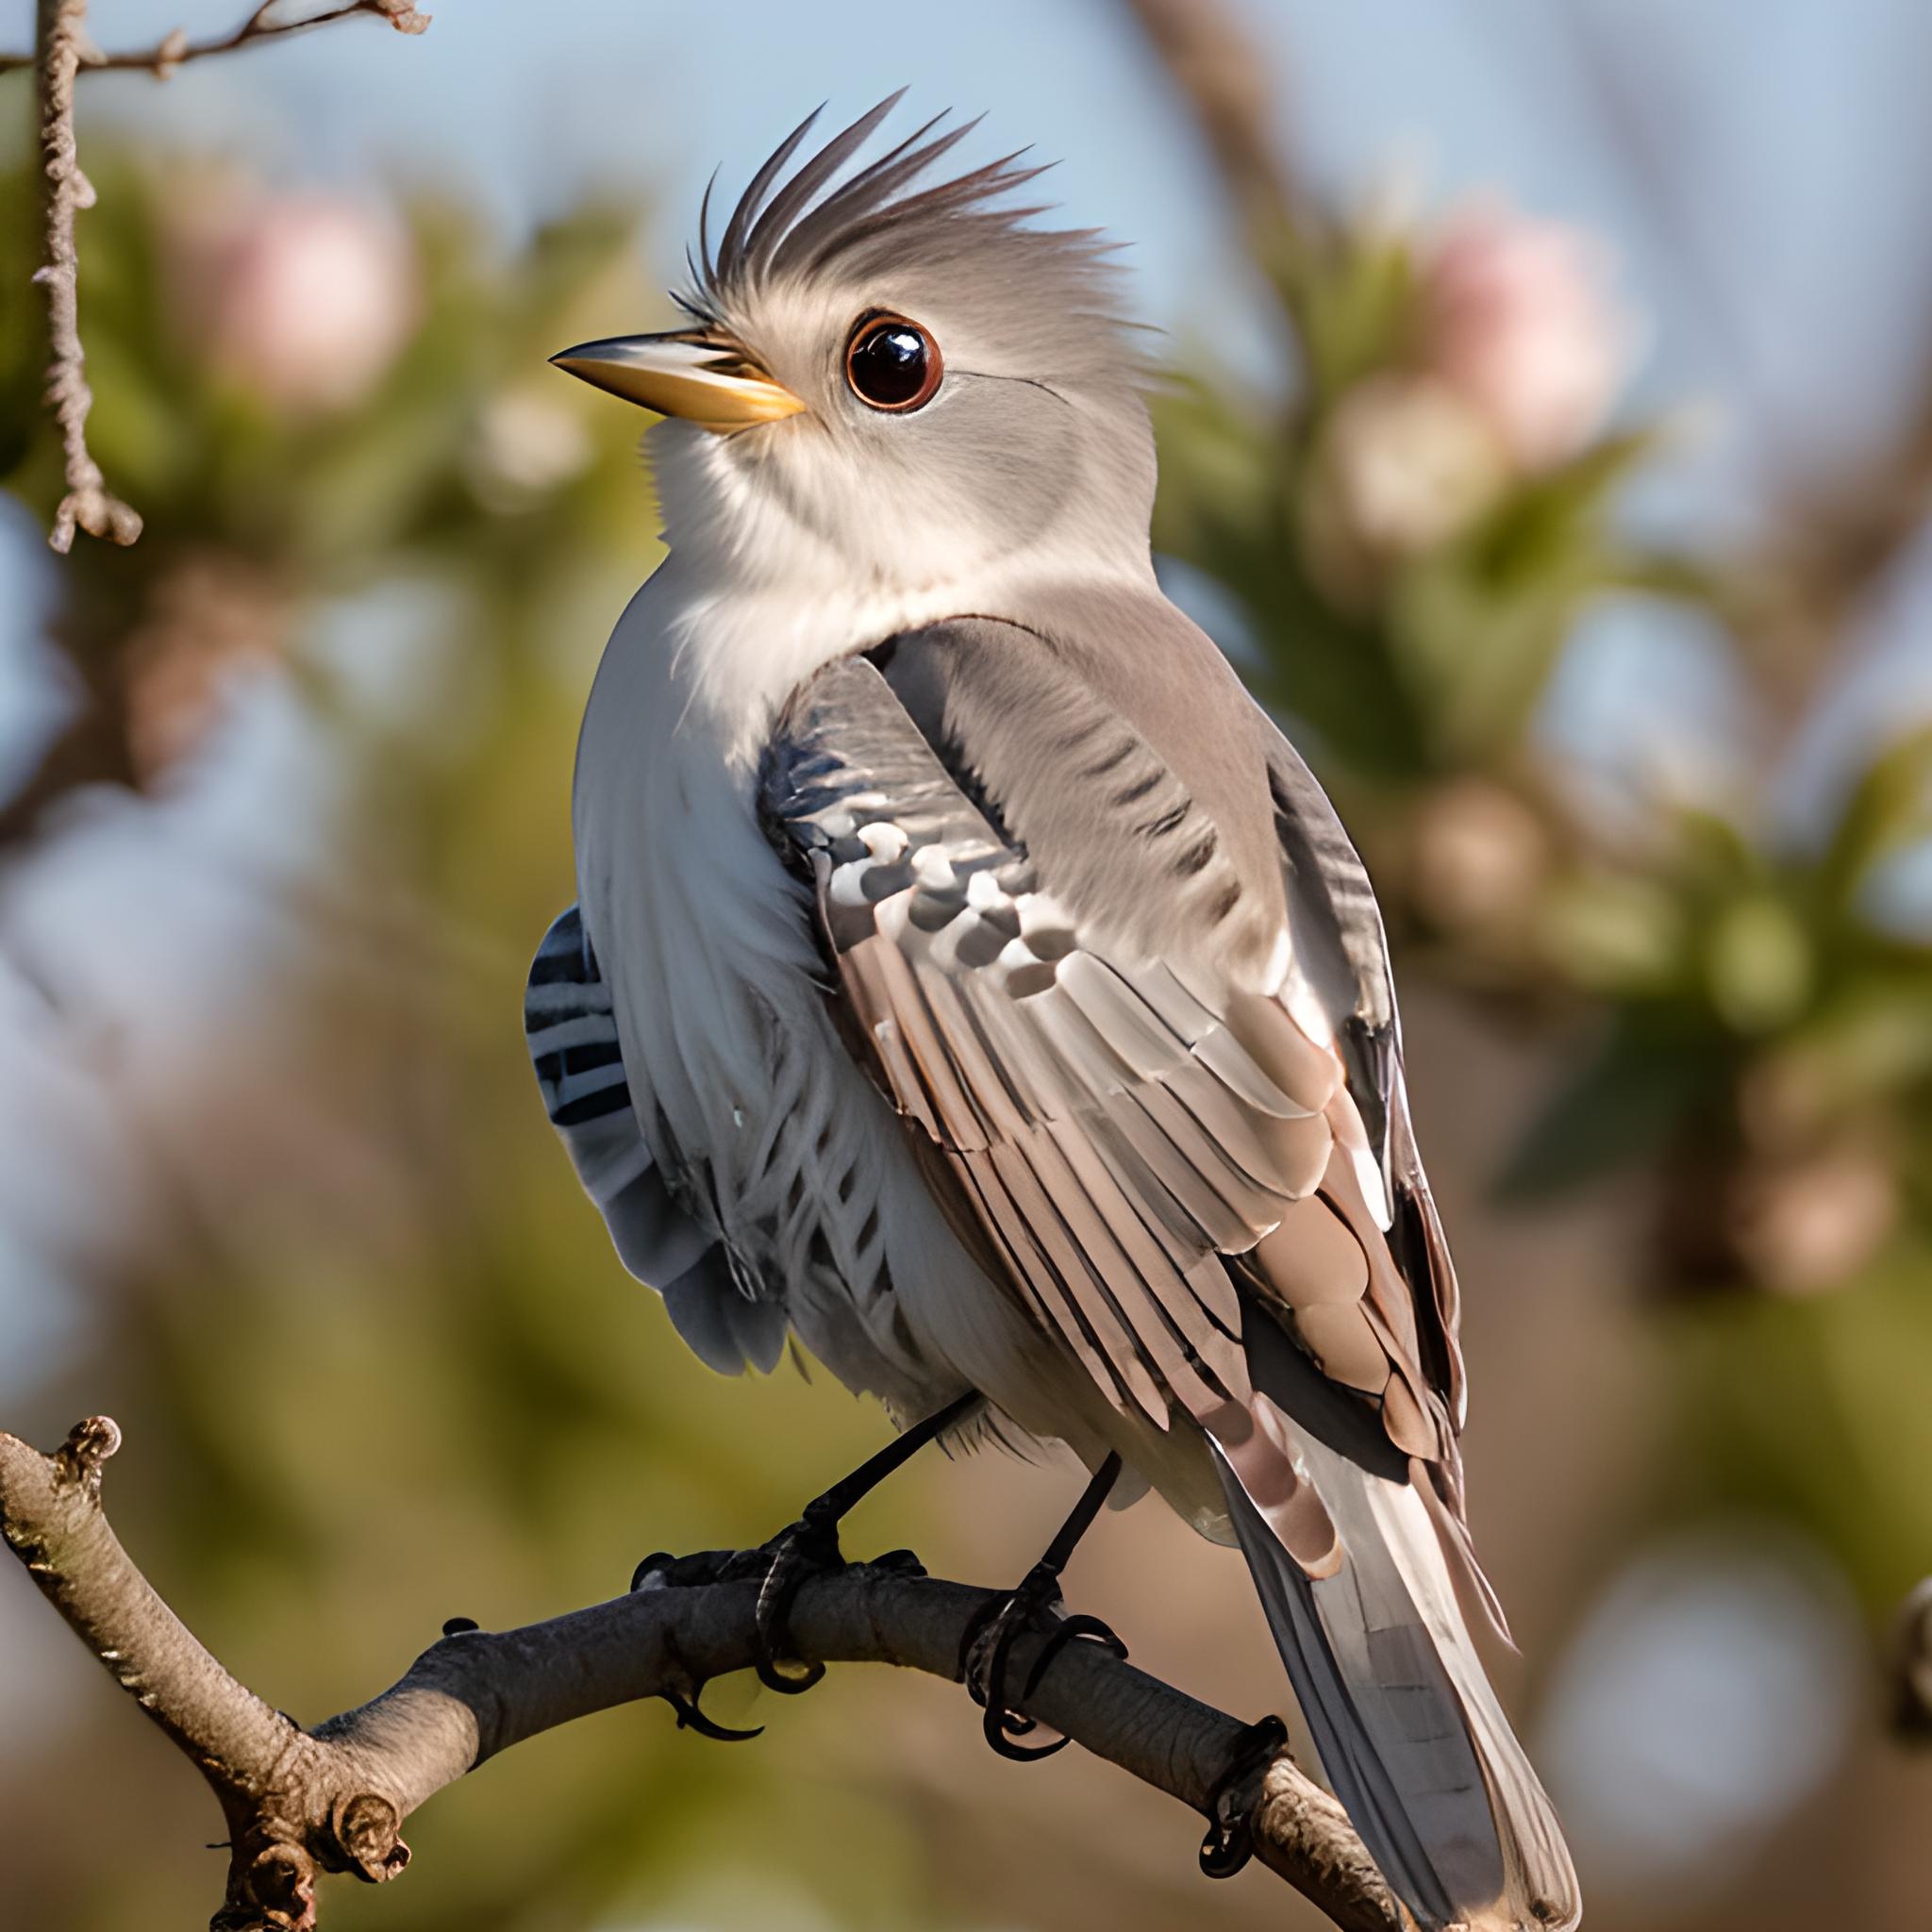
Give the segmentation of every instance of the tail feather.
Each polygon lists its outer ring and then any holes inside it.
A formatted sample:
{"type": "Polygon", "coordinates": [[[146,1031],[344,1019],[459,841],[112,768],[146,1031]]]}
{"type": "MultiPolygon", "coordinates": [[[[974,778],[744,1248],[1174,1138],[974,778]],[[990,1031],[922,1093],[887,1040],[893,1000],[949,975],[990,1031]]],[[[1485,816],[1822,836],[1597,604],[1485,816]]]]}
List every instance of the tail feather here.
{"type": "Polygon", "coordinates": [[[1488,1684],[1459,1610],[1437,1531],[1423,1499],[1408,1482],[1371,1471],[1308,1433],[1299,1432],[1296,1474],[1313,1484],[1334,1524],[1342,1557],[1330,1574],[1312,1578],[1290,1552],[1217,1445],[1216,1459],[1239,1540],[1329,1779],[1385,1876],[1425,1932],[1569,1932],[1581,1916],[1575,1878],[1552,1808],[1488,1684]]]}

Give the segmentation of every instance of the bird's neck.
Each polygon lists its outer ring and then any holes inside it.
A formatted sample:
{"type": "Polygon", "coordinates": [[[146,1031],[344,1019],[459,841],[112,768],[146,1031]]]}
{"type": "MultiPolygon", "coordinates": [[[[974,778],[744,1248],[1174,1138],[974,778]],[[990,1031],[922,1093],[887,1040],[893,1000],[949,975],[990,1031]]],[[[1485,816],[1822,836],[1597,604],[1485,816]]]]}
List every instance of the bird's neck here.
{"type": "Polygon", "coordinates": [[[708,741],[734,768],[749,772],[757,765],[776,715],[790,696],[824,665],[912,629],[961,616],[998,618],[1024,625],[1050,591],[1060,597],[1089,580],[1097,591],[1152,588],[1152,575],[1118,568],[1044,577],[1022,557],[1009,565],[898,584],[856,584],[826,576],[771,581],[691,566],[674,550],[652,585],[660,595],[661,631],[637,639],[637,648],[663,652],[663,674],[679,705],[679,731],[708,741]]]}
{"type": "Polygon", "coordinates": [[[1084,582],[1116,594],[1123,589],[1158,593],[1144,532],[1105,545],[1092,534],[1070,553],[1064,535],[990,553],[967,532],[908,541],[886,564],[865,568],[724,459],[711,438],[686,438],[664,446],[657,460],[670,553],[647,591],[654,622],[638,626],[627,647],[667,652],[664,675],[680,694],[681,727],[715,741],[734,762],[755,764],[774,716],[789,695],[825,664],[908,629],[964,614],[1024,622],[1044,592],[1061,595],[1084,582]]]}

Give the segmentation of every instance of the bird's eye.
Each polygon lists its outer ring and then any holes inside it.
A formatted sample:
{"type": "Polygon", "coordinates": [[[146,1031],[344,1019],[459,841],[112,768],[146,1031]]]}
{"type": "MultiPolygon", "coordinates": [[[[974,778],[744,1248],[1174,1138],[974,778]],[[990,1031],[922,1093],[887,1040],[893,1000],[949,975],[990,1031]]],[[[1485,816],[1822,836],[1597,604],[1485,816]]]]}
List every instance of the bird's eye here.
{"type": "Polygon", "coordinates": [[[853,392],[870,407],[883,411],[907,412],[924,406],[939,389],[943,370],[940,348],[928,330],[902,316],[874,314],[863,320],[854,332],[846,352],[846,376],[853,392]]]}

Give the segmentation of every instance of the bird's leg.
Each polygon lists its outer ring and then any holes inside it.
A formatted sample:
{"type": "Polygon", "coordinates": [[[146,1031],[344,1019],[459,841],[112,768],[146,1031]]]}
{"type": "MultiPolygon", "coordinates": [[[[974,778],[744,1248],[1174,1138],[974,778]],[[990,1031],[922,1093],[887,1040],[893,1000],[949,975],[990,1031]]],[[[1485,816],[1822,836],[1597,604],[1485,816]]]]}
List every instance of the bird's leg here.
{"type": "Polygon", "coordinates": [[[1048,1756],[1065,1746],[1065,1737],[1044,1745],[1024,1745],[1012,1741],[1036,1728],[1034,1720],[1024,1715],[1008,1694],[1007,1673],[1013,1642],[1024,1633],[1044,1631],[1047,1636],[1018,1695],[1020,1706],[1033,1695],[1052,1661],[1068,1643],[1080,1640],[1096,1641],[1118,1657],[1126,1657],[1126,1646],[1106,1624],[1091,1615],[1064,1615],[1059,1587],[1060,1574],[1121,1474],[1121,1457],[1113,1453],[1104,1461],[1039,1562],[1013,1591],[990,1603],[970,1624],[961,1644],[960,1670],[972,1696],[985,1708],[984,1732],[990,1745],[1004,1757],[1024,1760],[1048,1756]]]}
{"type": "MultiPolygon", "coordinates": [[[[793,1695],[812,1688],[825,1674],[823,1663],[780,1662],[781,1656],[789,1650],[787,1622],[791,1607],[803,1584],[812,1576],[840,1569],[845,1564],[838,1535],[839,1523],[855,1506],[923,1448],[965,1417],[982,1399],[971,1391],[919,1424],[915,1424],[807,1506],[798,1520],[763,1547],[770,1559],[763,1575],[756,1613],[759,1654],[756,1665],[757,1675],[769,1690],[793,1695]]],[[[897,1550],[874,1559],[874,1565],[917,1574],[924,1570],[910,1550],[897,1550]]]]}

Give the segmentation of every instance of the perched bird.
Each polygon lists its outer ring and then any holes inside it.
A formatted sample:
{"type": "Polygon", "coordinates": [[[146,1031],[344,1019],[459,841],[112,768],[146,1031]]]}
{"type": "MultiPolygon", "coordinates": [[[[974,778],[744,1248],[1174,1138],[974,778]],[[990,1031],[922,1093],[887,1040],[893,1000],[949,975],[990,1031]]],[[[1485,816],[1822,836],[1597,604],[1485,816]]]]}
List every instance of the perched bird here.
{"type": "Polygon", "coordinates": [[[589,698],[574,784],[578,903],[553,926],[533,967],[525,1022],[550,1110],[630,1270],[661,1291],[677,1330],[714,1369],[774,1366],[789,1336],[901,1423],[1066,1442],[1096,1475],[1064,1545],[1120,1473],[1245,1557],[1327,1774],[1388,1879],[1424,1928],[1559,1928],[1577,1924],[1578,1891],[1557,1823],[1482,1673],[1463,1606],[1493,1606],[1467,1541],[1457,1444],[1464,1400],[1456,1279],[1412,1135],[1383,927],[1365,871],[1321,788],[1209,640],[1160,592],[1149,558],[1155,457],[1134,335],[1115,316],[1114,274],[1094,234],[1042,231],[1010,197],[1039,171],[1010,158],[934,182],[963,129],[928,125],[862,166],[889,100],[795,165],[810,119],[758,171],[713,248],[705,221],[682,330],[585,343],[555,358],[563,369],[666,416],[649,437],[669,553],[617,624],[589,698]]]}

